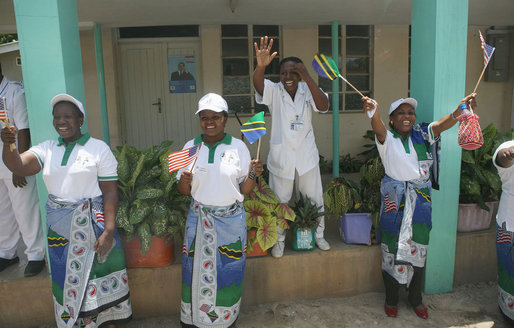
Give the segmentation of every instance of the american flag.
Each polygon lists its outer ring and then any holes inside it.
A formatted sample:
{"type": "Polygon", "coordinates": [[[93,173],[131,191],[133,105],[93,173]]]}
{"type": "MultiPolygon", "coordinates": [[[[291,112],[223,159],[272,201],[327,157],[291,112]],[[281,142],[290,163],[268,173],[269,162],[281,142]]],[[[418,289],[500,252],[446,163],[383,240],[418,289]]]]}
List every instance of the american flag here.
{"type": "Polygon", "coordinates": [[[97,223],[100,222],[104,222],[104,216],[103,212],[96,212],[97,223]]]}
{"type": "Polygon", "coordinates": [[[484,66],[487,66],[489,61],[495,50],[495,47],[489,46],[491,45],[486,44],[485,40],[480,30],[479,29],[479,33],[481,42],[481,48],[483,49],[484,55],[484,66]]]}
{"type": "Polygon", "coordinates": [[[497,241],[496,239],[497,244],[510,244],[512,243],[512,239],[511,235],[507,232],[504,232],[501,226],[498,228],[497,237],[497,241]]]}
{"type": "Polygon", "coordinates": [[[201,144],[199,144],[192,147],[184,149],[180,151],[172,153],[168,155],[168,164],[170,173],[177,170],[184,168],[191,164],[197,156],[198,156],[201,144]]]}
{"type": "Polygon", "coordinates": [[[396,201],[390,199],[389,194],[386,194],[384,198],[384,213],[388,213],[394,210],[396,210],[396,201]]]}
{"type": "Polygon", "coordinates": [[[7,110],[6,101],[5,97],[0,97],[0,121],[5,121],[8,119],[7,110]]]}
{"type": "Polygon", "coordinates": [[[203,304],[200,308],[200,310],[206,313],[208,313],[211,307],[211,305],[205,304],[203,304]]]}

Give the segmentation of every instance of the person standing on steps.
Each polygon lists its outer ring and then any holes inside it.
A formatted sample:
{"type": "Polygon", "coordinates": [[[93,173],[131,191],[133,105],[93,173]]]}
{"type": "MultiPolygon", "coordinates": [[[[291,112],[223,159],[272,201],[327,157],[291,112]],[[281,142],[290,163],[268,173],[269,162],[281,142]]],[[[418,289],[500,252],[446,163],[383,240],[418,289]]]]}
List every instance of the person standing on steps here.
{"type": "MultiPolygon", "coordinates": [[[[290,201],[294,186],[297,193],[301,193],[307,196],[319,206],[323,206],[323,194],[321,177],[319,165],[319,154],[316,144],[312,124],[312,111],[326,113],[329,108],[328,96],[318,86],[307,70],[301,59],[294,57],[283,58],[280,64],[280,82],[276,83],[263,78],[265,70],[278,53],[271,54],[273,40],[266,37],[260,37],[260,44],[254,43],[257,61],[253,79],[257,103],[264,104],[268,106],[272,119],[272,124],[270,140],[270,151],[268,156],[267,165],[269,172],[269,185],[281,202],[286,203],[290,201]]],[[[330,246],[324,237],[324,216],[318,218],[318,224],[315,234],[315,244],[322,250],[329,250],[330,246]]],[[[286,231],[277,226],[279,235],[278,240],[271,252],[273,257],[279,257],[283,255],[286,231]]]]}
{"type": "MultiPolygon", "coordinates": [[[[25,253],[28,259],[28,263],[24,271],[24,276],[28,277],[36,275],[43,270],[45,263],[44,259],[45,253],[45,243],[39,206],[39,201],[36,186],[36,180],[35,176],[25,177],[14,174],[0,160],[0,272],[10,266],[19,262],[16,252],[17,246],[21,236],[26,246],[25,253]]],[[[30,149],[30,135],[24,88],[22,83],[10,81],[2,75],[2,70],[0,65],[0,97],[5,97],[10,125],[18,129],[17,142],[17,148],[20,153],[30,149]]]]}

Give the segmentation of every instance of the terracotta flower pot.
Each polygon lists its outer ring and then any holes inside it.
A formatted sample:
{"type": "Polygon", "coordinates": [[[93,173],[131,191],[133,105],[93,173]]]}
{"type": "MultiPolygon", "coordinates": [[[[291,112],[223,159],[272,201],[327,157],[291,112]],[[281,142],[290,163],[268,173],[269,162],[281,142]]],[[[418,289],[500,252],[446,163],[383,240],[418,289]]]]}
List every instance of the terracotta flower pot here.
{"type": "Polygon", "coordinates": [[[152,241],[149,249],[144,256],[140,251],[141,245],[140,238],[136,237],[128,241],[124,241],[124,248],[126,263],[126,267],[157,267],[169,265],[174,261],[174,254],[173,239],[166,243],[165,241],[168,235],[161,237],[152,236],[152,241]]]}
{"type": "MultiPolygon", "coordinates": [[[[265,251],[263,250],[258,242],[255,242],[253,246],[253,248],[251,252],[248,252],[248,249],[246,255],[248,257],[253,257],[264,256],[268,254],[268,250],[265,251]]],[[[252,239],[255,237],[256,231],[257,230],[253,229],[247,232],[248,236],[247,241],[247,244],[251,238],[252,239]]]]}

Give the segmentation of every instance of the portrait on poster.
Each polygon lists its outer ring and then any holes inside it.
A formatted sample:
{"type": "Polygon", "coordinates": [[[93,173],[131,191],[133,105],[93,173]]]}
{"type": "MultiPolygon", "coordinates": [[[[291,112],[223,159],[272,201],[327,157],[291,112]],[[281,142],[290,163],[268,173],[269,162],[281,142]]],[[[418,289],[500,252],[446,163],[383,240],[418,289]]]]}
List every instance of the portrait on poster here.
{"type": "Polygon", "coordinates": [[[168,67],[169,87],[170,93],[196,93],[196,64],[194,55],[168,55],[168,67]]]}

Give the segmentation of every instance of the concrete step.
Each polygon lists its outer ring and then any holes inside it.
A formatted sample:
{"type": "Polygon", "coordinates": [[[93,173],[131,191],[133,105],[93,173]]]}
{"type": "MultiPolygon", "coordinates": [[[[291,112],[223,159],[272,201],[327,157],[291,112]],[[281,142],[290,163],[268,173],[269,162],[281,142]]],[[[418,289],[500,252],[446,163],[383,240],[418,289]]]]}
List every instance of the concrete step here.
{"type": "MultiPolygon", "coordinates": [[[[349,296],[370,292],[377,292],[383,290],[380,268],[380,246],[347,245],[341,241],[335,220],[327,221],[326,235],[333,249],[325,252],[317,250],[298,253],[287,247],[283,258],[277,259],[268,256],[247,259],[243,293],[243,309],[251,305],[277,301],[349,296]]],[[[44,324],[52,324],[54,320],[50,278],[47,272],[35,277],[8,279],[0,275],[0,327],[38,327],[44,324]]],[[[171,315],[179,312],[180,305],[181,271],[180,261],[176,260],[172,265],[156,268],[134,268],[128,269],[133,314],[135,318],[171,315]]],[[[458,234],[456,250],[455,283],[460,284],[496,280],[495,230],[491,229],[479,232],[458,234]]],[[[180,256],[180,245],[175,245],[176,258],[180,256]]]]}

